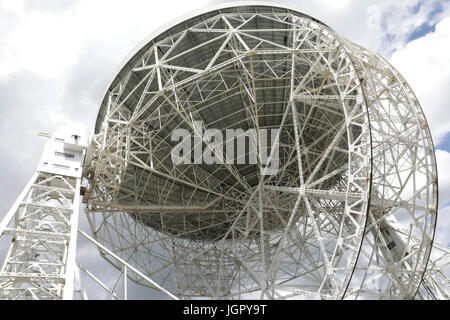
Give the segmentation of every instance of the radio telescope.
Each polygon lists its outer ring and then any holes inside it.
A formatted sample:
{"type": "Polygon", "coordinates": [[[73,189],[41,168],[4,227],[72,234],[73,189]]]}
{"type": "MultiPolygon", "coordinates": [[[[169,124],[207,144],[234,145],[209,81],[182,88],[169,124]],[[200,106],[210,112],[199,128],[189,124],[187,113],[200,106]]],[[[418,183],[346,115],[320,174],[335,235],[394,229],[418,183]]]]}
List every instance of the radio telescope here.
{"type": "MultiPolygon", "coordinates": [[[[52,199],[70,199],[71,209],[76,207],[82,177],[88,184],[81,189],[92,236],[79,232],[98,246],[100,254],[132,281],[165,292],[172,298],[255,299],[448,299],[449,283],[446,273],[450,250],[445,246],[435,245],[431,259],[438,204],[436,161],[430,131],[418,101],[403,77],[382,57],[343,38],[322,22],[292,9],[256,2],[216,6],[179,19],[150,36],[129,55],[109,85],[99,109],[94,134],[85,148],[79,148],[83,172],[72,177],[57,163],[53,170],[40,164],[37,173],[41,180],[33,180],[0,226],[2,235],[12,235],[14,240],[0,275],[0,291],[5,298],[71,298],[76,271],[75,252],[71,245],[76,237],[77,210],[67,210],[65,222],[73,218],[63,237],[56,228],[42,222],[47,210],[60,219],[61,207],[48,203],[33,211],[33,205],[43,202],[42,192],[52,199]],[[242,132],[245,142],[256,141],[257,158],[254,163],[234,161],[206,163],[197,157],[199,149],[219,152],[207,130],[242,132]],[[16,253],[40,239],[59,238],[65,250],[59,255],[60,267],[53,270],[38,268],[40,258],[16,253]],[[177,129],[195,136],[191,154],[182,165],[173,163],[172,151],[178,142],[172,138],[177,129]],[[277,154],[260,144],[263,130],[276,132],[277,154]],[[265,170],[276,162],[279,166],[269,175],[265,170]],[[37,294],[43,288],[54,295],[37,294]],[[31,220],[29,213],[42,215],[31,220]],[[268,152],[268,158],[264,162],[261,155],[268,152]],[[246,132],[256,132],[255,140],[246,132]]],[[[243,148],[246,159],[251,158],[251,144],[243,148]]],[[[67,139],[67,147],[79,145],[67,139]]]]}

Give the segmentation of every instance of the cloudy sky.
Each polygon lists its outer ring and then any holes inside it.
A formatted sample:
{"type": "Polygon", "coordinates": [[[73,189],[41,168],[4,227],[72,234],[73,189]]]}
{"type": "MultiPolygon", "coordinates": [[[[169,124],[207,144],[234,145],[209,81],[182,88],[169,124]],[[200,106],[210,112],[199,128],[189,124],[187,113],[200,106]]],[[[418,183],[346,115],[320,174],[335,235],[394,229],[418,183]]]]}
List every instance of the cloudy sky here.
{"type": "MultiPolygon", "coordinates": [[[[106,86],[122,59],[148,34],[171,20],[191,11],[225,1],[199,0],[170,0],[160,1],[138,0],[0,0],[0,136],[0,218],[6,213],[36,168],[45,140],[36,135],[40,131],[53,132],[58,126],[73,123],[83,125],[88,132],[93,129],[96,113],[106,86]]],[[[319,19],[347,38],[385,56],[405,77],[418,97],[429,123],[437,151],[440,205],[436,239],[445,245],[450,243],[450,144],[450,45],[450,0],[404,0],[400,1],[370,0],[272,0],[274,4],[286,5],[319,19]]],[[[84,264],[102,274],[104,280],[113,285],[117,272],[92,254],[94,248],[80,240],[80,256],[84,257],[84,264]]],[[[161,297],[138,287],[131,287],[130,298],[161,297]]],[[[94,284],[88,283],[94,298],[101,298],[105,295],[94,284]]],[[[4,246],[0,252],[3,261],[4,246]]]]}

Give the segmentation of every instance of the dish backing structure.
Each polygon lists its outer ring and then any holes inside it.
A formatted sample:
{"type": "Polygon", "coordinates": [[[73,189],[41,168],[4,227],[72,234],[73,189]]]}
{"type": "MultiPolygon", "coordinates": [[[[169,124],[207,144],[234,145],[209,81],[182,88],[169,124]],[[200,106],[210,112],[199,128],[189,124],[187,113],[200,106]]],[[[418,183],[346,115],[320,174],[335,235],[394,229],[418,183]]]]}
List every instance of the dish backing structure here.
{"type": "MultiPolygon", "coordinates": [[[[5,298],[72,298],[78,268],[75,259],[79,195],[81,190],[92,235],[79,232],[97,245],[102,256],[134,282],[168,293],[171,298],[265,299],[448,299],[450,290],[446,270],[450,255],[447,247],[433,243],[438,204],[436,161],[430,131],[418,101],[405,79],[382,57],[343,38],[322,22],[289,8],[254,2],[211,7],[173,22],[147,39],[132,52],[109,85],[99,110],[93,137],[84,143],[74,134],[70,138],[53,135],[36,173],[0,226],[0,234],[14,237],[0,275],[0,297],[5,298]],[[231,160],[209,164],[198,161],[196,148],[212,150],[217,157],[222,152],[207,133],[241,129],[247,141],[255,141],[256,161],[244,163],[231,160]],[[172,138],[177,129],[195,136],[191,155],[183,164],[174,164],[171,154],[178,142],[172,138]],[[259,139],[265,130],[276,132],[277,155],[245,132],[255,132],[259,139]],[[82,172],[60,163],[61,159],[82,165],[82,172]],[[278,168],[270,174],[264,173],[274,162],[276,155],[278,168]],[[88,183],[80,188],[82,178],[88,183]]],[[[244,149],[245,157],[250,158],[251,145],[244,149]]]]}

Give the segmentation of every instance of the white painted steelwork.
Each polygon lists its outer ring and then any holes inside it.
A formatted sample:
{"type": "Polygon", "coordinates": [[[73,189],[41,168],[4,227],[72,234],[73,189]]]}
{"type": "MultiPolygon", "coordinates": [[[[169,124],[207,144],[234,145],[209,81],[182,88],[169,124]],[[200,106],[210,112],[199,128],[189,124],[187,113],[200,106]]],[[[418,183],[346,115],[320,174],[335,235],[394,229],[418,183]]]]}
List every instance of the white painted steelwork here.
{"type": "MultiPolygon", "coordinates": [[[[448,275],[449,248],[433,244],[438,200],[436,162],[431,135],[419,103],[403,77],[382,57],[341,37],[320,21],[291,9],[257,2],[248,2],[211,7],[176,20],[144,40],[123,63],[108,88],[99,110],[95,131],[83,164],[83,175],[88,184],[83,200],[93,237],[80,230],[81,235],[96,245],[101,255],[121,272],[112,290],[82,265],[78,268],[111,294],[112,299],[120,298],[116,289],[119,279],[124,278],[123,297],[128,297],[126,278],[164,293],[172,299],[206,298],[221,299],[448,299],[450,290],[448,275]],[[280,171],[266,176],[260,155],[256,164],[203,164],[173,165],[170,154],[176,143],[170,137],[179,128],[201,137],[200,121],[206,129],[253,129],[259,137],[263,129],[278,129],[280,171]]],[[[20,291],[20,298],[70,298],[73,282],[61,276],[53,278],[46,276],[44,283],[51,284],[56,296],[37,296],[35,288],[20,291]]],[[[16,260],[10,260],[18,252],[13,241],[0,281],[10,286],[12,280],[37,282],[36,277],[30,280],[10,268],[16,260]]],[[[61,177],[62,171],[38,172],[4,221],[14,217],[29,189],[40,187],[35,178],[61,177]]],[[[33,242],[41,238],[32,230],[6,229],[2,221],[0,232],[17,236],[27,231],[33,242]]],[[[41,161],[40,170],[65,168],[41,161]]],[[[201,149],[213,148],[209,139],[200,138],[201,149]]],[[[58,270],[79,270],[72,261],[66,269],[60,264],[58,270]]],[[[70,237],[66,229],[65,237],[72,243],[75,236],[72,224],[70,237]]],[[[72,186],[77,194],[79,175],[72,186]]],[[[10,299],[13,291],[3,291],[10,299]]],[[[86,298],[80,285],[77,290],[86,298]]]]}
{"type": "Polygon", "coordinates": [[[53,136],[45,135],[49,138],[36,172],[15,203],[0,224],[0,236],[11,236],[11,243],[0,271],[0,299],[72,299],[74,288],[76,268],[75,257],[80,200],[81,166],[84,158],[87,141],[86,137],[81,136],[79,132],[66,132],[59,130],[53,136]]]}
{"type": "Polygon", "coordinates": [[[180,297],[244,298],[409,299],[415,297],[424,274],[432,246],[437,212],[437,176],[433,145],[425,119],[416,98],[402,76],[383,58],[341,37],[320,21],[290,9],[255,3],[248,3],[213,8],[181,19],[150,36],[128,57],[109,87],[99,111],[93,149],[94,159],[86,170],[90,183],[87,212],[96,239],[130,261],[180,297]],[[170,162],[171,131],[181,128],[197,133],[199,120],[209,129],[280,129],[280,172],[273,176],[260,176],[261,164],[244,166],[232,164],[175,166],[170,162]]]}

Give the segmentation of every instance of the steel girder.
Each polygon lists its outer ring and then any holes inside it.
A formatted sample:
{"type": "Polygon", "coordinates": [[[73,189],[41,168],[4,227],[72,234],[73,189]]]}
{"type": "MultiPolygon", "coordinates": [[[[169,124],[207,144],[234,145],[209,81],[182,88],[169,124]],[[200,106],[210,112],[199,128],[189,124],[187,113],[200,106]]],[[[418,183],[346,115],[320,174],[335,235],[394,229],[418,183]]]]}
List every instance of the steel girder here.
{"type": "MultiPolygon", "coordinates": [[[[435,276],[435,264],[431,262],[427,271],[437,215],[437,177],[433,143],[427,124],[416,98],[402,76],[383,58],[342,38],[325,25],[300,13],[273,7],[244,6],[205,13],[163,32],[145,45],[129,60],[112,83],[102,105],[93,146],[93,158],[85,165],[90,187],[86,196],[88,220],[96,240],[159,282],[161,286],[182,298],[203,297],[221,298],[408,299],[425,296],[424,290],[434,297],[446,297],[444,281],[435,276]],[[169,160],[173,144],[169,134],[180,127],[198,134],[200,121],[208,128],[223,130],[239,128],[258,130],[275,127],[280,130],[280,171],[272,176],[261,176],[262,164],[243,166],[233,164],[176,166],[169,160]]],[[[130,272],[129,277],[140,284],[142,278],[130,272]]],[[[207,147],[211,142],[204,139],[199,143],[207,147]]]]}
{"type": "Polygon", "coordinates": [[[80,178],[57,175],[38,171],[34,175],[0,225],[0,235],[13,237],[0,273],[0,299],[17,300],[48,300],[72,299],[73,291],[74,293],[76,241],[80,193],[80,178]]]}

